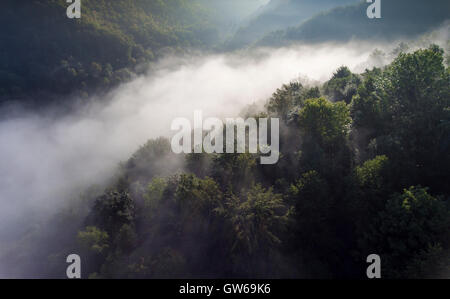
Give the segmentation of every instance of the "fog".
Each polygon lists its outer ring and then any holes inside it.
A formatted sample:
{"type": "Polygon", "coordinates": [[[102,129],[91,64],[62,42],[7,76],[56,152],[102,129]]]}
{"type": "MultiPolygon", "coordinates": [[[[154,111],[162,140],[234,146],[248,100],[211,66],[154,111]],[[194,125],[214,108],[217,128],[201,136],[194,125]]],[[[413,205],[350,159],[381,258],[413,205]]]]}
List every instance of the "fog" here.
{"type": "MultiPolygon", "coordinates": [[[[12,235],[21,234],[38,219],[47,217],[61,208],[70,197],[76,196],[90,185],[101,182],[113,174],[119,162],[125,160],[150,138],[171,135],[170,126],[175,117],[186,117],[192,119],[194,110],[202,110],[204,116],[227,117],[236,117],[243,108],[252,103],[264,103],[276,89],[294,79],[299,79],[307,84],[314,84],[328,79],[339,66],[346,65],[356,71],[362,71],[375,47],[373,43],[353,43],[343,44],[327,44],[277,49],[255,49],[248,52],[218,55],[193,55],[182,57],[166,57],[149,70],[147,75],[142,75],[110,92],[105,99],[97,99],[92,105],[81,107],[69,115],[54,117],[24,112],[18,116],[7,118],[3,117],[0,123],[0,234],[0,256],[12,235]]],[[[0,266],[0,277],[6,276],[4,267],[0,266]]]]}

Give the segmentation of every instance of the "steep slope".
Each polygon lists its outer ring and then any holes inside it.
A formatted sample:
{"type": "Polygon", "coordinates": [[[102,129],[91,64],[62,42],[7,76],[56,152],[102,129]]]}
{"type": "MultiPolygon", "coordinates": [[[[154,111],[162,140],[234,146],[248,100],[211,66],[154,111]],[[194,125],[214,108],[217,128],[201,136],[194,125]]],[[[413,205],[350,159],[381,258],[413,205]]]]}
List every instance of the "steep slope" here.
{"type": "Polygon", "coordinates": [[[427,1],[415,0],[393,0],[382,2],[382,19],[369,19],[365,13],[369,5],[364,1],[357,4],[343,7],[339,7],[327,12],[320,14],[298,26],[290,28],[286,30],[274,32],[264,37],[257,45],[279,46],[281,44],[297,41],[319,42],[326,41],[345,41],[353,38],[364,39],[380,39],[391,40],[404,37],[413,37],[435,28],[443,23],[444,21],[449,19],[450,2],[443,0],[431,0],[427,1]]]}
{"type": "Polygon", "coordinates": [[[215,38],[216,32],[210,22],[209,14],[197,1],[177,0],[164,1],[156,0],[117,0],[113,1],[101,0],[83,0],[82,5],[82,19],[69,19],[66,15],[67,1],[56,0],[38,1],[21,1],[5,0],[1,2],[0,17],[0,24],[3,29],[0,34],[0,100],[37,93],[38,91],[66,94],[78,90],[83,94],[94,88],[107,87],[121,81],[130,74],[124,69],[145,61],[149,61],[166,52],[168,47],[175,49],[206,44],[215,38]]]}
{"type": "Polygon", "coordinates": [[[207,7],[212,13],[215,23],[217,23],[219,29],[220,39],[229,38],[230,35],[235,33],[243,23],[243,22],[247,20],[268,3],[271,0],[199,0],[203,6],[207,7]]]}
{"type": "Polygon", "coordinates": [[[307,19],[322,11],[330,9],[338,6],[356,2],[358,0],[272,0],[268,4],[257,11],[247,23],[238,30],[231,40],[228,41],[227,46],[231,48],[238,48],[249,44],[261,38],[265,35],[273,31],[285,29],[291,26],[297,26],[307,19]]]}

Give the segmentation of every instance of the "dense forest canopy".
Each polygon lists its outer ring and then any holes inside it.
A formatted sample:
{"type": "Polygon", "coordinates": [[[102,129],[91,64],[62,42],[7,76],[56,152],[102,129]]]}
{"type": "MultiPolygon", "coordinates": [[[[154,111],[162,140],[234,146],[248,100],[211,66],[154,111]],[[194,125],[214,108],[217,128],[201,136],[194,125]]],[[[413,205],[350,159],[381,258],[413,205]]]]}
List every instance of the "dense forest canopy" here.
{"type": "Polygon", "coordinates": [[[318,87],[307,87],[296,80],[279,88],[267,102],[265,111],[260,111],[257,117],[278,116],[283,124],[280,162],[275,165],[259,165],[256,154],[190,154],[182,157],[183,161],[171,166],[165,162],[180,159],[170,150],[170,140],[163,138],[151,140],[122,165],[113,182],[104,189],[92,188],[47,224],[52,230],[36,230],[18,245],[3,255],[4,263],[21,263],[13,257],[28,248],[25,244],[39,240],[49,240],[49,247],[43,246],[40,251],[24,254],[37,272],[39,265],[32,262],[45,259],[49,266],[39,272],[42,276],[63,276],[63,265],[57,261],[75,248],[88,261],[85,269],[91,278],[199,278],[268,278],[362,278],[365,274],[365,257],[374,251],[383,256],[384,278],[448,277],[450,230],[449,174],[450,164],[450,70],[444,63],[443,50],[436,46],[409,53],[400,52],[391,64],[355,75],[345,66],[338,69],[329,81],[318,87]],[[50,240],[59,240],[57,246],[50,240]]]}
{"type": "Polygon", "coordinates": [[[0,102],[15,100],[26,101],[39,107],[48,103],[61,101],[61,95],[73,99],[73,94],[79,99],[87,99],[89,94],[109,90],[118,84],[129,80],[135,73],[143,70],[142,64],[151,63],[168,54],[185,52],[189,49],[208,49],[218,51],[242,48],[254,44],[274,47],[298,41],[340,41],[354,39],[409,37],[426,32],[439,25],[447,18],[448,2],[444,0],[420,1],[394,0],[383,3],[383,13],[385,17],[382,22],[369,20],[365,13],[367,2],[355,4],[355,0],[324,1],[296,0],[270,1],[256,0],[236,1],[172,0],[168,1],[156,0],[83,0],[83,17],[78,20],[67,20],[66,13],[67,2],[60,0],[40,0],[22,1],[4,0],[0,5],[0,24],[3,28],[0,35],[0,102]]]}
{"type": "MultiPolygon", "coordinates": [[[[83,259],[83,278],[366,278],[367,255],[375,253],[382,257],[383,278],[450,278],[450,46],[447,23],[439,32],[440,44],[432,43],[432,31],[448,21],[449,2],[445,0],[383,0],[383,19],[371,20],[366,17],[367,1],[253,0],[82,0],[82,19],[67,19],[65,0],[1,1],[0,13],[0,154],[0,184],[15,187],[0,191],[0,204],[27,200],[8,191],[28,188],[36,193],[50,190],[38,204],[53,211],[41,219],[33,208],[18,214],[19,204],[1,215],[20,215],[0,232],[0,277],[66,278],[66,257],[76,251],[83,259]],[[188,77],[198,75],[185,69],[199,68],[208,71],[207,81],[199,76],[204,94],[226,98],[226,105],[240,107],[232,88],[241,94],[247,81],[236,87],[226,74],[258,81],[263,77],[242,61],[262,61],[269,78],[254,90],[280,75],[272,61],[263,61],[275,48],[288,47],[279,53],[289,58],[306,49],[341,60],[340,51],[349,51],[355,61],[358,51],[330,49],[352,39],[351,47],[367,47],[367,43],[380,39],[400,45],[392,50],[371,49],[362,72],[342,63],[326,80],[311,80],[299,69],[299,77],[272,89],[268,98],[243,110],[240,116],[280,119],[280,159],[276,165],[260,165],[261,154],[174,154],[167,136],[150,139],[122,162],[109,151],[102,161],[87,160],[95,145],[120,148],[131,147],[133,130],[146,132],[145,139],[165,134],[152,127],[140,128],[133,122],[122,125],[118,110],[137,110],[123,118],[143,117],[149,108],[133,98],[145,93],[145,100],[165,107],[167,114],[184,109],[182,102],[195,101],[188,77]],[[118,164],[115,170],[85,184],[70,180],[75,176],[91,178],[93,172],[104,160],[118,164]],[[70,156],[57,150],[75,152],[94,165],[84,170],[85,164],[62,159],[70,156]],[[76,190],[77,197],[56,185],[54,179],[59,173],[76,190]],[[169,89],[176,89],[177,104],[155,101],[169,89]],[[31,104],[27,112],[7,110],[9,101],[31,104]],[[178,56],[193,60],[214,53],[207,63],[186,65],[178,56]],[[114,108],[102,102],[105,97],[125,97],[114,108]],[[122,136],[120,145],[102,137],[98,132],[122,136]],[[170,84],[157,78],[174,68],[170,84]],[[35,173],[29,170],[37,159],[45,165],[35,173]],[[109,110],[110,114],[97,114],[91,103],[109,110]],[[169,60],[167,69],[155,73],[152,66],[163,64],[169,60]],[[49,193],[62,202],[57,208],[51,207],[49,193]],[[58,127],[52,113],[66,112],[58,127]],[[62,108],[79,99],[72,114],[62,108]],[[54,151],[45,152],[45,143],[56,145],[54,151]],[[45,164],[60,164],[57,173],[45,164]],[[151,83],[158,87],[157,92],[144,88],[151,83]],[[215,80],[230,89],[218,89],[215,80]],[[28,173],[16,181],[15,173],[28,173]],[[90,128],[104,128],[88,135],[90,128]],[[42,116],[43,122],[27,121],[42,116]],[[254,52],[257,46],[271,46],[254,52]],[[231,67],[242,64],[239,72],[231,67]],[[68,139],[58,138],[67,133],[68,139]]],[[[149,115],[160,121],[163,117],[156,111],[149,115]]],[[[250,87],[244,97],[257,97],[250,87]]],[[[212,96],[207,104],[220,106],[212,96]]],[[[222,105],[215,110],[228,110],[222,105]]]]}
{"type": "Polygon", "coordinates": [[[216,27],[211,23],[210,12],[196,1],[176,0],[167,1],[155,0],[146,1],[122,0],[109,1],[103,0],[84,0],[82,6],[82,18],[69,20],[66,15],[67,1],[53,0],[39,1],[41,0],[24,1],[4,0],[0,5],[0,24],[2,28],[0,54],[0,96],[5,100],[12,96],[47,91],[66,95],[76,91],[80,94],[86,93],[93,89],[99,89],[116,85],[131,77],[130,71],[137,65],[154,60],[162,55],[184,48],[204,46],[216,39],[216,27]]]}

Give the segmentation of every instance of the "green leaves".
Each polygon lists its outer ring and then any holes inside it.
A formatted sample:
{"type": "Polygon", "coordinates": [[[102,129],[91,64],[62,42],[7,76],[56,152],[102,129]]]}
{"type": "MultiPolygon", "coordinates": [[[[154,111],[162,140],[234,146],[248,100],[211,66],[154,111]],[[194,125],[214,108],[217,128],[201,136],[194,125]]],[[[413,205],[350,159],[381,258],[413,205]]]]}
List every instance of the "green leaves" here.
{"type": "Polygon", "coordinates": [[[269,113],[273,113],[281,117],[282,119],[287,120],[289,113],[294,106],[301,104],[302,98],[301,94],[303,89],[302,83],[297,82],[292,82],[287,85],[284,85],[273,94],[269,101],[267,105],[267,109],[269,113]]]}
{"type": "Polygon", "coordinates": [[[353,99],[351,107],[354,128],[352,133],[356,136],[361,136],[358,141],[359,148],[363,154],[369,149],[372,151],[369,156],[386,155],[397,165],[396,169],[406,169],[404,186],[422,183],[428,186],[440,189],[447,188],[443,185],[436,186],[434,178],[443,177],[450,166],[450,158],[447,142],[450,135],[449,126],[442,125],[449,121],[448,108],[450,104],[450,77],[443,64],[443,51],[436,46],[432,46],[427,49],[422,49],[410,54],[402,53],[384,70],[375,70],[364,75],[365,79],[357,94],[353,99]],[[418,181],[417,177],[422,177],[422,181],[418,181]]]}
{"type": "Polygon", "coordinates": [[[93,222],[111,234],[118,232],[123,225],[133,223],[135,214],[134,203],[127,192],[107,191],[103,195],[96,199],[91,216],[93,222]]]}
{"type": "Polygon", "coordinates": [[[372,160],[366,161],[363,165],[356,168],[356,173],[357,179],[360,185],[365,187],[370,186],[376,189],[380,189],[383,187],[385,170],[389,160],[386,156],[378,156],[372,160]]]}
{"type": "Polygon", "coordinates": [[[300,127],[305,133],[305,135],[312,137],[322,146],[328,146],[340,139],[345,137],[348,133],[351,120],[348,107],[344,102],[332,103],[323,98],[316,99],[311,99],[306,101],[304,107],[300,111],[298,121],[300,127]]]}
{"type": "Polygon", "coordinates": [[[364,240],[366,251],[379,252],[384,258],[382,259],[386,261],[385,267],[391,276],[401,276],[401,272],[405,269],[410,259],[426,250],[430,246],[434,246],[445,243],[449,241],[450,214],[448,208],[442,200],[434,197],[429,194],[427,188],[417,187],[410,187],[409,189],[405,189],[402,194],[395,195],[387,202],[385,207],[374,220],[369,231],[366,234],[364,240]]]}
{"type": "MultiPolygon", "coordinates": [[[[72,21],[65,16],[67,5],[64,1],[17,1],[5,0],[0,15],[0,25],[6,29],[2,37],[2,49],[0,57],[0,89],[10,95],[28,95],[42,90],[52,94],[62,94],[75,93],[86,96],[88,92],[103,91],[129,79],[126,69],[133,69],[135,65],[151,62],[169,48],[177,49],[191,47],[201,47],[212,40],[214,28],[209,15],[197,1],[175,0],[168,1],[118,0],[111,1],[101,0],[82,0],[82,18],[72,21]],[[71,62],[65,68],[59,64],[62,60],[71,62]],[[101,72],[109,67],[109,71],[101,72]]],[[[65,97],[58,96],[58,100],[65,97]]]]}
{"type": "MultiPolygon", "coordinates": [[[[363,78],[349,106],[344,102],[333,102],[321,97],[319,88],[306,88],[297,82],[282,86],[271,97],[264,113],[285,119],[280,136],[282,160],[276,165],[261,166],[256,163],[256,154],[210,154],[173,156],[167,139],[161,138],[147,142],[123,165],[117,179],[101,196],[97,196],[91,212],[75,239],[93,261],[89,270],[105,278],[118,274],[136,278],[187,277],[202,275],[209,277],[318,277],[361,278],[362,266],[368,254],[377,253],[382,257],[383,277],[392,278],[440,276],[448,268],[450,236],[449,189],[449,84],[450,72],[443,67],[442,52],[437,46],[407,54],[402,52],[392,64],[382,69],[375,68],[356,77],[346,68],[340,68],[326,85],[328,89],[343,92],[355,79],[363,78]]],[[[92,72],[101,73],[112,71],[102,65],[92,64],[92,72]]],[[[70,214],[69,220],[55,223],[68,223],[84,216],[85,212],[70,214]]],[[[72,62],[66,61],[61,63],[67,71],[72,62]]],[[[73,224],[75,235],[80,224],[73,224]]],[[[87,209],[92,205],[79,201],[87,209]]]]}
{"type": "Polygon", "coordinates": [[[107,232],[101,230],[96,227],[92,226],[88,226],[85,231],[78,232],[77,238],[79,243],[82,248],[93,253],[98,254],[104,253],[109,247],[109,236],[107,232]]]}
{"type": "Polygon", "coordinates": [[[345,101],[347,104],[351,102],[352,98],[356,93],[358,87],[361,82],[359,76],[354,74],[346,67],[342,66],[335,72],[330,80],[324,84],[324,92],[333,102],[340,101],[345,101]]]}
{"type": "Polygon", "coordinates": [[[280,194],[274,194],[272,189],[266,190],[260,185],[255,185],[243,196],[242,200],[228,201],[228,208],[227,215],[231,221],[231,225],[234,229],[235,240],[234,247],[238,246],[240,250],[244,250],[249,254],[257,250],[263,250],[263,248],[280,244],[279,232],[286,223],[286,209],[280,194]]]}

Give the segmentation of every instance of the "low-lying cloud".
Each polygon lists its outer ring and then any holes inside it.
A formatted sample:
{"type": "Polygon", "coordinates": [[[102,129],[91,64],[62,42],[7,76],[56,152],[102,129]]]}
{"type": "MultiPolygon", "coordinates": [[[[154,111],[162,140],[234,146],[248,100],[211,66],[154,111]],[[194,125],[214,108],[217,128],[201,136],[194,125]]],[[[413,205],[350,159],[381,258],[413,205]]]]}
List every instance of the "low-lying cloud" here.
{"type": "MultiPolygon", "coordinates": [[[[196,56],[180,58],[168,57],[163,60],[146,75],[135,78],[132,82],[122,85],[108,95],[108,99],[80,109],[75,113],[58,117],[51,117],[24,112],[21,116],[0,120],[0,254],[9,234],[20,232],[19,228],[30,224],[34,216],[54,213],[70,196],[75,196],[92,183],[98,183],[112,175],[119,162],[125,160],[141,145],[151,138],[170,135],[170,124],[175,117],[185,117],[192,119],[194,110],[202,110],[205,117],[235,117],[247,105],[267,100],[276,89],[294,79],[301,78],[312,83],[328,79],[339,66],[346,65],[359,72],[367,61],[375,45],[355,42],[341,45],[328,44],[277,49],[258,49],[251,52],[222,55],[196,56]]],[[[3,269],[0,264],[0,278],[3,269]]]]}

